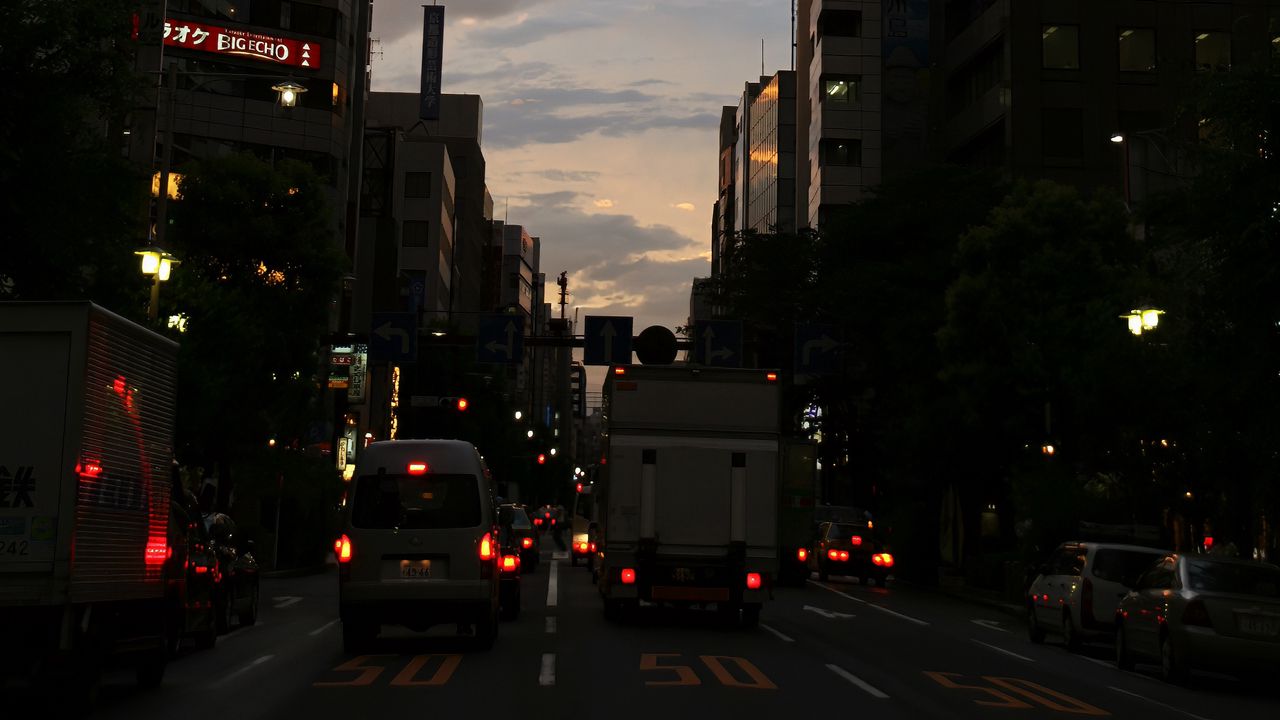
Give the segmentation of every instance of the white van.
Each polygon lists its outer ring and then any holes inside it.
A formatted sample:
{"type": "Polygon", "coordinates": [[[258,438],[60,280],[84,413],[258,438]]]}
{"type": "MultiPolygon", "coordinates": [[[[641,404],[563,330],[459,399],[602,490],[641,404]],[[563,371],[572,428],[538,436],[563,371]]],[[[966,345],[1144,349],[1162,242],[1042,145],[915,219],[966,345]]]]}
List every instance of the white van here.
{"type": "Polygon", "coordinates": [[[497,635],[499,615],[499,541],[492,483],[487,467],[473,445],[459,440],[396,440],[373,443],[363,450],[349,492],[341,537],[334,543],[339,563],[339,604],[345,651],[357,652],[390,623],[421,632],[437,624],[457,622],[461,628],[474,625],[476,640],[483,649],[491,647],[497,635]]]}

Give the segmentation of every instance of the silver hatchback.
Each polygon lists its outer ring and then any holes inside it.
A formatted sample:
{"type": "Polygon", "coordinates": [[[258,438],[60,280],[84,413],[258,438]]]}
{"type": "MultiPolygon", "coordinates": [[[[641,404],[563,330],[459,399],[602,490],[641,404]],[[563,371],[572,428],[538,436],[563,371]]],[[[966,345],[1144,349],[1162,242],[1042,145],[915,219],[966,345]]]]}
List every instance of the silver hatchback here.
{"type": "Polygon", "coordinates": [[[383,625],[400,625],[419,632],[441,623],[458,623],[461,632],[473,629],[480,647],[491,647],[497,634],[499,615],[499,541],[491,477],[481,457],[472,444],[456,440],[398,440],[374,443],[362,450],[343,521],[343,534],[334,544],[339,563],[339,608],[346,652],[357,652],[378,634],[383,625]]]}

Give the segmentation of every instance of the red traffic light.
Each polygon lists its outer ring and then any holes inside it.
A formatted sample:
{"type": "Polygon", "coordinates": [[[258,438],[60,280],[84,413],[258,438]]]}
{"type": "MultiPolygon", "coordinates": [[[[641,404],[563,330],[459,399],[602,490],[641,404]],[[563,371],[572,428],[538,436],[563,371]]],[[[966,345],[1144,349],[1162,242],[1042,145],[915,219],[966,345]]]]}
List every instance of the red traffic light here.
{"type": "Polygon", "coordinates": [[[546,455],[543,453],[539,453],[537,457],[537,463],[541,465],[546,464],[546,455]]]}
{"type": "Polygon", "coordinates": [[[583,484],[580,482],[576,484],[576,492],[578,493],[582,493],[583,489],[583,484]]]}

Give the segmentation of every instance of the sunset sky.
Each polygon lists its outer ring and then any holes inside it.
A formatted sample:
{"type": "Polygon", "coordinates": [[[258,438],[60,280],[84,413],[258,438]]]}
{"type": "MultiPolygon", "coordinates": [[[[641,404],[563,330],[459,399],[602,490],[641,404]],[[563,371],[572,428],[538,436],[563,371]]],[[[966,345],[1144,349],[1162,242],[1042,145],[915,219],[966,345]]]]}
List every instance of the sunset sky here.
{"type": "MultiPolygon", "coordinates": [[[[790,68],[790,0],[663,0],[649,3],[614,0],[454,0],[446,4],[443,61],[443,92],[481,95],[485,107],[483,147],[496,218],[523,225],[542,239],[541,269],[551,281],[561,270],[569,271],[572,310],[579,307],[582,315],[631,315],[637,332],[654,323],[671,328],[686,323],[691,278],[709,275],[711,210],[716,198],[719,113],[722,105],[735,105],[745,82],[759,78],[763,37],[766,73],[790,68]]],[[[374,1],[374,91],[418,91],[421,56],[422,2],[374,1]]]]}

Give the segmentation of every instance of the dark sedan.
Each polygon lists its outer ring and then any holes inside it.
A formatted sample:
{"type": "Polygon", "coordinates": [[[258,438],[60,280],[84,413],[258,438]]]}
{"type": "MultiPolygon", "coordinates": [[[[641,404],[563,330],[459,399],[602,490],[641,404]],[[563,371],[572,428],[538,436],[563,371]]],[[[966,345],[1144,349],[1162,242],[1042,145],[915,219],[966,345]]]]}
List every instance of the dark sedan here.
{"type": "Polygon", "coordinates": [[[529,573],[537,569],[540,559],[540,535],[530,519],[526,509],[522,506],[514,504],[504,504],[499,507],[499,515],[500,523],[509,527],[514,547],[518,553],[521,561],[522,571],[529,573]]]}

